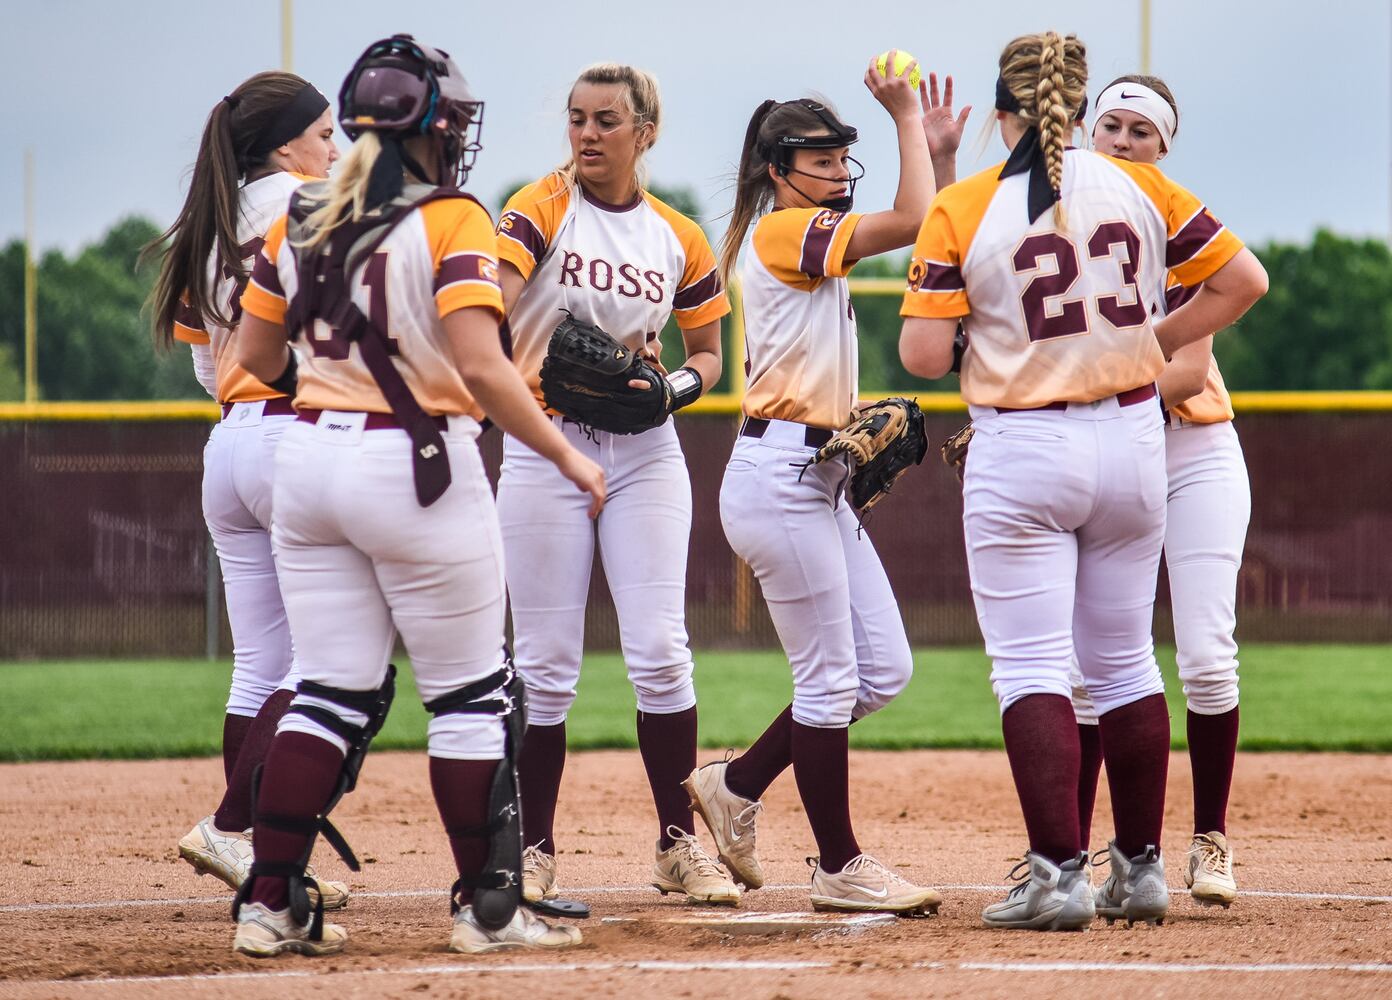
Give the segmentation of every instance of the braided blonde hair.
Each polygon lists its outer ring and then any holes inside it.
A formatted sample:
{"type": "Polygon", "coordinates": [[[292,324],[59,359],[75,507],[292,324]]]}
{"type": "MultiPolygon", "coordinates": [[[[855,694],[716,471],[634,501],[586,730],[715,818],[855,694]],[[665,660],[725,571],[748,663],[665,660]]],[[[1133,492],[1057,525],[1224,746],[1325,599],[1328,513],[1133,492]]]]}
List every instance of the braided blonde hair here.
{"type": "MultiPolygon", "coordinates": [[[[1026,123],[1039,129],[1040,145],[1046,161],[1050,186],[1058,199],[1062,187],[1064,154],[1085,96],[1088,76],[1085,45],[1074,35],[1061,36],[1055,30],[1017,37],[1006,46],[999,60],[1000,74],[1010,92],[1020,103],[1020,115],[1026,123]]],[[[1057,199],[1054,206],[1054,222],[1059,229],[1067,227],[1063,203],[1057,199]]]]}

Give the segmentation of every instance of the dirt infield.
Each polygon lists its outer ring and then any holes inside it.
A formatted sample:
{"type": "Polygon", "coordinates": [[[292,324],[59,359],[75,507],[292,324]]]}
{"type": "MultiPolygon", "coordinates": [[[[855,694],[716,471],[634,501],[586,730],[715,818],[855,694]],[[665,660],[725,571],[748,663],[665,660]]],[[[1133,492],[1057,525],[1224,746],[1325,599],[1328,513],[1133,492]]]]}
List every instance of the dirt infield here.
{"type": "MultiPolygon", "coordinates": [[[[862,845],[911,877],[944,887],[942,915],[849,934],[737,936],[655,922],[691,909],[646,887],[656,829],[636,752],[573,754],[559,814],[561,883],[594,906],[584,946],[557,955],[511,954],[472,959],[447,953],[449,854],[429,793],[423,754],[376,754],[334,818],[369,864],[356,876],[321,851],[320,873],[349,880],[357,895],[338,917],[352,935],[347,953],[332,958],[259,961],[232,955],[227,891],[178,861],[173,843],[216,800],[220,761],[0,765],[0,997],[96,998],[331,995],[337,998],[452,996],[826,997],[1123,995],[1368,996],[1392,994],[1392,846],[1386,821],[1392,802],[1392,757],[1340,755],[1242,755],[1238,763],[1231,827],[1243,895],[1230,911],[1201,909],[1179,888],[1164,928],[1095,925],[1083,935],[987,931],[977,916],[1025,845],[1005,758],[994,752],[855,753],[852,760],[853,800],[862,845]]],[[[771,886],[745,896],[743,910],[801,911],[807,909],[805,856],[814,849],[788,774],[767,795],[759,842],[771,886]]],[[[1181,886],[1190,794],[1187,758],[1173,758],[1166,846],[1171,887],[1181,886]]],[[[1108,827],[1105,791],[1095,831],[1108,827]]]]}

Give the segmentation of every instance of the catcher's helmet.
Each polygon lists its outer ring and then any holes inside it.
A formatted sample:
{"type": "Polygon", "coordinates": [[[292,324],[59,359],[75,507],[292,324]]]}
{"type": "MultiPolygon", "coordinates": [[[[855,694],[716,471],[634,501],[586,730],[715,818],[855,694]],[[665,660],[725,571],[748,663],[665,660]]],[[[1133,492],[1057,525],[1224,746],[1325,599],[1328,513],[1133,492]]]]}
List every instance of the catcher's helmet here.
{"type": "Polygon", "coordinates": [[[465,78],[447,53],[418,42],[409,34],[398,34],[371,44],[352,66],[340,90],[340,122],[346,134],[354,139],[367,130],[402,138],[418,135],[434,135],[440,138],[442,183],[451,180],[462,187],[479,151],[484,104],[473,96],[465,78]]]}

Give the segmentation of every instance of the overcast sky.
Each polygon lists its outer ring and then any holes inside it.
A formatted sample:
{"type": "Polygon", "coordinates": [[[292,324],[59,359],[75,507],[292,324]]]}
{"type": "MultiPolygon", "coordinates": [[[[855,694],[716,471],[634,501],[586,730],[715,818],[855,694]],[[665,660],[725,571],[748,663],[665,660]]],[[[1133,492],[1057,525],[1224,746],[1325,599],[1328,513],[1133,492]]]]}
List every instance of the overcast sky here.
{"type": "MultiPolygon", "coordinates": [[[[856,153],[869,171],[857,192],[857,209],[887,208],[896,178],[892,128],[860,81],[870,55],[896,45],[915,54],[925,67],[956,76],[960,101],[976,105],[958,166],[963,177],[1003,157],[998,138],[978,161],[975,140],[989,109],[1000,48],[1014,35],[1050,27],[1078,33],[1088,46],[1092,96],[1114,76],[1139,69],[1139,0],[944,0],[909,3],[880,0],[713,0],[681,4],[650,0],[491,2],[424,0],[295,0],[294,69],[335,100],[344,72],[368,41],[403,30],[450,52],[487,105],[482,155],[468,187],[491,207],[510,182],[537,177],[565,156],[563,106],[570,82],[585,64],[603,59],[630,62],[656,73],[664,96],[664,131],[650,161],[653,178],[664,185],[690,185],[703,200],[707,225],[730,207],[729,181],[749,115],[759,101],[818,92],[830,97],[863,137],[856,153]]],[[[215,102],[253,72],[279,66],[279,0],[0,0],[7,43],[0,75],[0,244],[22,235],[22,149],[36,152],[38,245],[71,249],[97,237],[117,218],[137,212],[166,225],[178,210],[205,116],[215,102]]],[[[1392,46],[1389,0],[1153,0],[1153,71],[1168,80],[1180,103],[1182,125],[1166,171],[1198,194],[1246,240],[1303,239],[1321,225],[1349,234],[1385,236],[1389,225],[1389,51],[1392,46]]]]}

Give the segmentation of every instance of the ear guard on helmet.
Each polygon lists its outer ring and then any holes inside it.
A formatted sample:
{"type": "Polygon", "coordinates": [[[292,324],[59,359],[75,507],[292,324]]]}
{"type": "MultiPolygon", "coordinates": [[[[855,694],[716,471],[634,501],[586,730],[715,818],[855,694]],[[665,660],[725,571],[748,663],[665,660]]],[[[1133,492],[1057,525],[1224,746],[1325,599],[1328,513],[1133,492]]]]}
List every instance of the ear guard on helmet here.
{"type": "Polygon", "coordinates": [[[432,133],[440,138],[442,182],[462,186],[482,146],[480,141],[484,104],[475,98],[463,75],[447,53],[416,41],[411,35],[401,34],[372,43],[360,56],[345,79],[340,92],[340,123],[348,137],[355,139],[367,129],[401,138],[432,133]]]}

